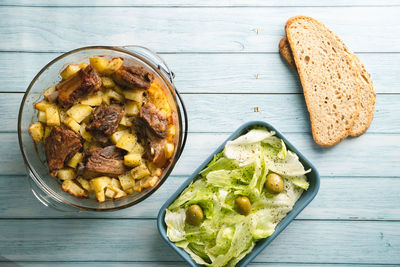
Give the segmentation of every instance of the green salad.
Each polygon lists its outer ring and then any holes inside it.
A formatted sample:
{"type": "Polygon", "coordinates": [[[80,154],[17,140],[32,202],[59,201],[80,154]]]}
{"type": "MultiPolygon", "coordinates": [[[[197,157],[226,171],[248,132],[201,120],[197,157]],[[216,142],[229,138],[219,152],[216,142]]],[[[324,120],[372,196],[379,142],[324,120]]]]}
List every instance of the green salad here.
{"type": "Polygon", "coordinates": [[[309,184],[305,175],[312,170],[305,170],[295,153],[287,149],[283,140],[275,136],[275,132],[269,131],[264,128],[255,128],[234,140],[228,142],[222,152],[214,156],[213,160],[199,174],[198,178],[188,186],[174,202],[167,209],[165,219],[167,227],[167,235],[170,240],[183,249],[199,264],[210,266],[234,266],[247,254],[251,252],[257,240],[270,236],[275,230],[276,225],[281,221],[292,208],[301,195],[303,191],[308,189],[309,184]]]}

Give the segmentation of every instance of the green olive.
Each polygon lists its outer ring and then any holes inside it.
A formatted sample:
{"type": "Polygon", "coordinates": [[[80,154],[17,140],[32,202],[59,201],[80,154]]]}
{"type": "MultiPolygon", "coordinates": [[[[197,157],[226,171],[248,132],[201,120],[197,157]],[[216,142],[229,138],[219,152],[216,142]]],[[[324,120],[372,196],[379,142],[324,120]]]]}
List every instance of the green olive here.
{"type": "Polygon", "coordinates": [[[251,209],[251,203],[249,199],[245,196],[241,196],[243,197],[237,197],[235,201],[236,209],[238,212],[239,213],[243,215],[247,215],[250,213],[251,209]]]}
{"type": "Polygon", "coordinates": [[[273,173],[271,173],[267,175],[266,187],[268,191],[269,192],[273,194],[277,194],[282,192],[283,190],[283,180],[281,176],[277,174],[273,173]]]}
{"type": "Polygon", "coordinates": [[[186,212],[186,222],[190,224],[195,226],[199,225],[202,221],[204,217],[203,212],[200,206],[198,205],[190,205],[186,212]]]}

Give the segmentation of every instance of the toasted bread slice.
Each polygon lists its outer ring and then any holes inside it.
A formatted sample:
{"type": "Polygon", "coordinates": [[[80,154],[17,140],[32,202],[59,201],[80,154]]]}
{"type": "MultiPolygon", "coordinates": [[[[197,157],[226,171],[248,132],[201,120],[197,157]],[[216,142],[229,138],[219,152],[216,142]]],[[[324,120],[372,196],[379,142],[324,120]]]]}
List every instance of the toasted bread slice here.
{"type": "Polygon", "coordinates": [[[316,143],[321,146],[333,146],[348,136],[351,128],[359,113],[360,99],[359,99],[361,83],[360,77],[360,73],[347,49],[337,36],[321,23],[310,17],[299,16],[289,19],[286,25],[286,33],[293,56],[302,85],[305,99],[310,116],[313,137],[316,143]]]}
{"type": "MultiPolygon", "coordinates": [[[[374,108],[376,100],[376,95],[373,87],[373,83],[368,72],[358,58],[358,57],[353,54],[353,59],[360,71],[361,78],[362,84],[360,91],[360,108],[359,115],[354,122],[350,130],[349,135],[355,137],[360,135],[367,131],[372,121],[374,114],[374,108]]],[[[280,53],[283,57],[289,64],[293,68],[297,70],[292,54],[291,49],[286,36],[284,36],[280,41],[279,45],[279,49],[280,53]]]]}

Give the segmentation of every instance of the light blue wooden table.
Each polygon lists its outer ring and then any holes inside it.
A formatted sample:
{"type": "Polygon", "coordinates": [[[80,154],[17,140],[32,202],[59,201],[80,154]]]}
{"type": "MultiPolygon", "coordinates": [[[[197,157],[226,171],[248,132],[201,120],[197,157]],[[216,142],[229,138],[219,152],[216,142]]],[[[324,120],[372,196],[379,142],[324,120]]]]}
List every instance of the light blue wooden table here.
{"type": "Polygon", "coordinates": [[[185,265],[182,261],[159,237],[155,219],[161,205],[209,154],[238,126],[249,120],[264,120],[274,125],[317,166],[321,175],[321,188],[317,197],[279,237],[254,260],[254,265],[287,266],[361,266],[400,265],[400,5],[399,1],[361,0],[303,1],[281,0],[270,1],[222,0],[218,1],[152,0],[85,1],[67,0],[56,2],[48,0],[2,0],[0,4],[0,257],[0,265],[46,266],[112,266],[127,265],[142,266],[185,265]],[[171,176],[157,192],[139,205],[122,211],[110,213],[62,213],[46,208],[36,200],[29,191],[25,167],[18,147],[16,129],[18,109],[24,92],[32,78],[45,64],[65,51],[88,45],[126,45],[131,44],[143,45],[154,49],[162,55],[176,74],[176,86],[181,91],[188,110],[190,123],[187,147],[171,176]],[[360,58],[372,76],[377,94],[375,118],[368,132],[359,138],[349,139],[330,149],[319,148],[313,142],[301,88],[296,75],[278,55],[278,42],[284,31],[284,24],[289,17],[300,14],[312,16],[320,20],[337,33],[360,58]],[[253,112],[257,106],[261,112],[253,112]]]}

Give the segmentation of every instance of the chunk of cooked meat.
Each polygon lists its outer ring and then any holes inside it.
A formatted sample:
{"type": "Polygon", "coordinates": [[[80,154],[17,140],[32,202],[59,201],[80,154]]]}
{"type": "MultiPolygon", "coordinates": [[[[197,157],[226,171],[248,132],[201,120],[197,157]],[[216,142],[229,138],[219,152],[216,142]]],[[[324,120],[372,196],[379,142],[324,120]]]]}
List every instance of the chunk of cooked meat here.
{"type": "Polygon", "coordinates": [[[96,132],[103,135],[108,136],[112,135],[116,130],[121,120],[124,113],[123,108],[118,105],[112,105],[108,106],[108,105],[103,104],[94,109],[92,117],[91,115],[89,124],[86,126],[86,130],[89,131],[96,132]]]}
{"type": "Polygon", "coordinates": [[[57,100],[62,107],[67,108],[78,102],[79,99],[100,90],[102,83],[101,79],[95,69],[94,69],[89,65],[82,69],[75,75],[69,79],[61,82],[57,86],[58,96],[57,100]]]}
{"type": "Polygon", "coordinates": [[[141,120],[142,120],[144,125],[154,133],[157,137],[161,138],[165,138],[167,134],[168,128],[168,119],[165,114],[164,114],[158,110],[156,106],[149,102],[150,103],[147,103],[141,107],[138,115],[141,120]]]}
{"type": "Polygon", "coordinates": [[[103,148],[93,148],[86,152],[86,156],[87,160],[85,166],[85,171],[92,172],[99,174],[110,175],[110,176],[122,174],[126,172],[126,169],[123,163],[123,151],[114,146],[108,146],[103,148]]]}
{"type": "Polygon", "coordinates": [[[54,126],[46,140],[45,151],[47,161],[51,177],[52,176],[56,176],[58,170],[64,167],[64,163],[70,159],[73,155],[81,149],[82,145],[79,135],[68,129],[65,129],[58,126],[54,126]]]}
{"type": "Polygon", "coordinates": [[[154,75],[143,67],[141,66],[121,66],[113,75],[114,80],[119,84],[119,85],[130,88],[144,89],[148,89],[149,88],[151,83],[154,79],[154,75]]]}
{"type": "Polygon", "coordinates": [[[146,122],[139,118],[135,118],[134,123],[135,131],[145,149],[145,156],[149,161],[154,163],[158,167],[164,167],[168,161],[165,150],[167,141],[166,142],[165,138],[160,138],[154,134],[154,132],[150,130],[150,128],[146,126],[146,122]]]}

